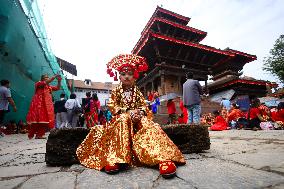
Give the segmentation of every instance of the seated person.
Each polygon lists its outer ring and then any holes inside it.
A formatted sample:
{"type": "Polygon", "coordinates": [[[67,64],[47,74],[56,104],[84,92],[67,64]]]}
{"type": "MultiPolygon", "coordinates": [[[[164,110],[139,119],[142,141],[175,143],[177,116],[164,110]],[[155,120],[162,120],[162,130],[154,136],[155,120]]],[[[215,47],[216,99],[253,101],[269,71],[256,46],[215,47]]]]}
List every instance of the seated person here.
{"type": "Polygon", "coordinates": [[[111,122],[103,126],[99,125],[91,128],[89,133],[77,149],[76,154],[81,164],[87,167],[99,170],[103,170],[107,173],[116,173],[125,167],[142,165],[147,166],[159,166],[160,174],[164,177],[171,177],[175,175],[176,169],[176,164],[186,164],[183,155],[175,144],[171,141],[167,135],[158,124],[152,121],[152,115],[145,102],[143,95],[135,84],[136,79],[139,77],[139,72],[146,71],[148,67],[146,63],[146,59],[140,56],[129,54],[124,54],[113,58],[107,65],[107,71],[110,76],[116,76],[111,69],[116,69],[119,73],[120,84],[116,88],[112,90],[111,96],[109,100],[108,107],[113,116],[111,122]]]}
{"type": "Polygon", "coordinates": [[[248,129],[252,129],[255,130],[260,129],[260,123],[265,121],[263,117],[261,115],[259,108],[260,102],[258,98],[256,98],[251,101],[251,106],[248,112],[247,117],[247,118],[249,121],[248,129]]]}
{"type": "Polygon", "coordinates": [[[284,127],[284,102],[280,102],[278,105],[276,110],[275,111],[271,111],[271,115],[272,121],[273,121],[277,124],[275,124],[275,129],[283,129],[284,127]]]}
{"type": "Polygon", "coordinates": [[[238,120],[238,119],[244,117],[244,115],[242,111],[241,111],[239,107],[235,102],[234,104],[233,102],[232,107],[229,113],[228,112],[227,121],[228,122],[230,127],[232,128],[234,126],[235,128],[238,120]]]}
{"type": "Polygon", "coordinates": [[[215,131],[222,131],[227,129],[228,125],[225,119],[221,116],[220,117],[220,112],[217,110],[216,109],[213,113],[213,114],[215,117],[214,123],[210,128],[210,130],[215,131]]]}
{"type": "Polygon", "coordinates": [[[270,114],[270,109],[264,104],[266,103],[261,103],[258,109],[259,109],[261,115],[265,121],[271,120],[270,119],[271,115],[270,114]]]}

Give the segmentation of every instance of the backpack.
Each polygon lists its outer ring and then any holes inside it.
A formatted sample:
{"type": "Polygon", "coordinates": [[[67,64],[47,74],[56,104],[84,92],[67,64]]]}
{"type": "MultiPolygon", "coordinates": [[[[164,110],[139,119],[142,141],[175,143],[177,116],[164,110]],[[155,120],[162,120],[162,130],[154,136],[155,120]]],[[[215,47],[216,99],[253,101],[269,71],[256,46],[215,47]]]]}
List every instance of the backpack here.
{"type": "Polygon", "coordinates": [[[75,102],[75,105],[73,107],[72,112],[76,114],[78,114],[82,113],[82,109],[83,108],[79,107],[77,103],[78,103],[77,99],[75,102]]]}

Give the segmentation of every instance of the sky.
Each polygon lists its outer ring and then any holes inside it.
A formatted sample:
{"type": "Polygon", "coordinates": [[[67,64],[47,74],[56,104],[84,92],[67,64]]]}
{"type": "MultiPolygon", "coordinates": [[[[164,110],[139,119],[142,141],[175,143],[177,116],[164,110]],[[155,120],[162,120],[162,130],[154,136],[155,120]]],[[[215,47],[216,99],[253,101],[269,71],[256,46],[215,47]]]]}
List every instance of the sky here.
{"type": "Polygon", "coordinates": [[[39,5],[42,12],[47,33],[53,51],[55,55],[77,66],[78,76],[73,79],[90,79],[97,82],[113,81],[106,73],[106,63],[115,56],[122,53],[130,53],[134,46],[141,36],[141,32],[154,12],[157,6],[161,6],[166,9],[191,18],[188,26],[207,32],[207,37],[200,43],[213,47],[223,49],[228,47],[257,56],[257,60],[245,65],[243,71],[244,75],[260,79],[278,82],[277,78],[262,70],[264,57],[269,56],[269,52],[276,40],[282,34],[284,34],[284,0],[79,0],[38,0],[39,5]]]}

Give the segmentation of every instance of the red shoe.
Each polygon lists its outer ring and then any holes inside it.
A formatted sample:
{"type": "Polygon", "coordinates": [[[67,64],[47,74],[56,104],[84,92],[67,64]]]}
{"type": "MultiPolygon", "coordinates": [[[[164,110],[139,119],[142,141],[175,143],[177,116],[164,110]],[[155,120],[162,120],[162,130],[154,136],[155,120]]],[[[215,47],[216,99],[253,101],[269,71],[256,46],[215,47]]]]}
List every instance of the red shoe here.
{"type": "Polygon", "coordinates": [[[32,135],[28,134],[28,137],[30,140],[33,139],[34,135],[30,136],[32,135]]]}
{"type": "Polygon", "coordinates": [[[105,166],[104,171],[105,169],[105,172],[109,174],[113,174],[119,172],[119,165],[117,164],[113,164],[115,165],[109,165],[105,166]]]}
{"type": "Polygon", "coordinates": [[[173,177],[176,173],[176,167],[173,161],[169,160],[165,160],[167,161],[163,161],[159,163],[159,167],[160,173],[164,178],[168,178],[173,177]]]}

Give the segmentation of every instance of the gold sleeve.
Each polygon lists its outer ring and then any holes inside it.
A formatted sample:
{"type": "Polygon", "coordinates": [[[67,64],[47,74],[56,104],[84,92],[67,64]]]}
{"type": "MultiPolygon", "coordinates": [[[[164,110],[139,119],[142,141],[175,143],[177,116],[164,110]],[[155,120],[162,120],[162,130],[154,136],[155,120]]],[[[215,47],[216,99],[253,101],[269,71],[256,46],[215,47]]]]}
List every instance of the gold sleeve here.
{"type": "Polygon", "coordinates": [[[146,114],[147,115],[148,115],[152,112],[150,112],[148,107],[147,106],[145,99],[143,95],[138,88],[137,86],[137,92],[136,90],[137,96],[136,100],[137,102],[137,109],[139,109],[145,112],[146,114]]]}
{"type": "Polygon", "coordinates": [[[115,89],[112,90],[110,98],[109,97],[108,107],[111,113],[114,115],[119,114],[117,113],[121,112],[121,107],[119,105],[119,101],[118,97],[119,89],[118,91],[116,87],[115,89]]]}

